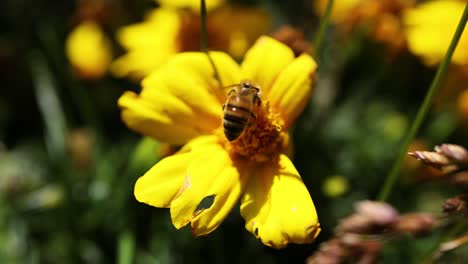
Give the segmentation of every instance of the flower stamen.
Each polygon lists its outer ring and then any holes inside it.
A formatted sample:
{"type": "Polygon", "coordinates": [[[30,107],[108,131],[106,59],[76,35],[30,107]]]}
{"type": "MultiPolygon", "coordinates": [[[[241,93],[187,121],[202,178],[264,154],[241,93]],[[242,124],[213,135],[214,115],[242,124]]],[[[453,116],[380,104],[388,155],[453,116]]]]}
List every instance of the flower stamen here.
{"type": "Polygon", "coordinates": [[[232,142],[226,142],[227,148],[233,157],[249,160],[255,162],[264,162],[269,160],[286,149],[289,141],[288,134],[283,129],[283,122],[279,117],[279,115],[271,110],[269,102],[267,101],[256,108],[256,120],[251,126],[247,127],[240,137],[236,140],[232,142]]]}

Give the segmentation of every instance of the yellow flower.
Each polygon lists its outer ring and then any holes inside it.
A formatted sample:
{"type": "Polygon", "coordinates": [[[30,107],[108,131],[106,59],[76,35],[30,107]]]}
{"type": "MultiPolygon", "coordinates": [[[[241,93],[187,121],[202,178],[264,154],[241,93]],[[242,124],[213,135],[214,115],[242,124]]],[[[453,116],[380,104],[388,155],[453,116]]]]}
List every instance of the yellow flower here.
{"type": "Polygon", "coordinates": [[[349,184],[348,179],[341,175],[332,175],[334,176],[327,177],[324,182],[322,188],[322,190],[326,196],[333,198],[339,197],[341,196],[349,190],[349,184]]]}
{"type": "MultiPolygon", "coordinates": [[[[160,5],[165,7],[180,8],[188,8],[196,12],[200,12],[200,5],[201,1],[199,0],[156,0],[160,5]]],[[[224,3],[224,0],[205,0],[207,11],[209,11],[217,7],[218,7],[224,3]]]]}
{"type": "MultiPolygon", "coordinates": [[[[333,3],[331,16],[330,18],[334,23],[338,23],[343,21],[343,20],[351,15],[350,12],[352,10],[364,1],[362,0],[335,0],[333,3]]],[[[327,4],[328,4],[329,0],[315,0],[313,1],[314,7],[315,9],[320,16],[323,16],[325,12],[327,4]]]]}
{"type": "MultiPolygon", "coordinates": [[[[337,25],[341,32],[346,35],[354,31],[358,28],[365,28],[370,37],[380,43],[384,44],[390,53],[390,55],[398,53],[406,48],[406,40],[401,19],[402,11],[414,5],[414,0],[335,0],[334,3],[331,16],[331,21],[337,25]]],[[[315,2],[316,9],[320,15],[323,15],[328,0],[319,0],[315,2]]]]}
{"type": "Polygon", "coordinates": [[[209,52],[217,68],[222,85],[214,79],[214,71],[206,54],[197,52],[180,53],[142,81],[143,89],[139,95],[129,91],[123,94],[118,102],[124,122],[133,130],[171,144],[185,144],[179,152],[160,161],[135,183],[135,195],[138,201],[157,207],[170,208],[172,222],[177,229],[190,223],[193,234],[197,236],[208,234],[217,228],[241,198],[241,214],[246,222],[245,227],[265,244],[275,248],[285,247],[289,243],[311,243],[320,232],[320,227],[313,202],[300,176],[287,154],[290,149],[288,130],[307,103],[311,88],[311,79],[317,65],[309,55],[304,54],[295,58],[292,50],[272,38],[262,36],[247,53],[241,67],[224,52],[209,52]],[[225,137],[222,124],[223,114],[222,106],[227,100],[227,91],[221,87],[238,83],[242,80],[249,80],[260,87],[262,103],[256,112],[256,119],[253,125],[247,127],[237,140],[230,142],[225,137]]]}
{"type": "MultiPolygon", "coordinates": [[[[431,1],[423,3],[404,13],[404,19],[406,26],[406,32],[410,51],[417,55],[421,56],[426,64],[433,65],[441,62],[446,53],[464,9],[465,1],[449,0],[439,0],[437,1],[431,1]]],[[[453,55],[452,61],[456,64],[468,64],[468,34],[465,30],[453,55]]]]}
{"type": "Polygon", "coordinates": [[[97,78],[101,77],[106,73],[112,58],[112,54],[110,42],[105,35],[98,24],[90,21],[86,21],[77,26],[69,35],[66,41],[66,54],[71,64],[83,78],[97,78]]]}
{"type": "Polygon", "coordinates": [[[461,120],[466,121],[468,121],[468,89],[465,89],[460,93],[458,98],[457,101],[457,106],[459,115],[461,120]]]}
{"type": "Polygon", "coordinates": [[[164,9],[155,9],[148,14],[144,22],[127,26],[118,31],[117,38],[120,43],[128,52],[124,55],[113,62],[110,70],[117,76],[122,77],[128,75],[142,77],[146,75],[158,66],[167,61],[167,59],[178,51],[177,40],[177,36],[180,25],[180,20],[177,11],[170,9],[164,9]]]}
{"type": "MultiPolygon", "coordinates": [[[[141,79],[164,63],[176,53],[188,51],[199,51],[201,30],[199,14],[194,11],[161,7],[150,12],[144,22],[127,26],[118,31],[117,38],[127,53],[112,63],[111,71],[118,77],[130,76],[136,79],[141,79]]],[[[225,6],[212,11],[207,15],[208,47],[212,50],[226,51],[237,57],[242,56],[247,48],[263,33],[268,30],[270,24],[267,15],[258,9],[229,7],[225,6]],[[236,23],[229,23],[225,21],[236,21],[236,23]]]]}

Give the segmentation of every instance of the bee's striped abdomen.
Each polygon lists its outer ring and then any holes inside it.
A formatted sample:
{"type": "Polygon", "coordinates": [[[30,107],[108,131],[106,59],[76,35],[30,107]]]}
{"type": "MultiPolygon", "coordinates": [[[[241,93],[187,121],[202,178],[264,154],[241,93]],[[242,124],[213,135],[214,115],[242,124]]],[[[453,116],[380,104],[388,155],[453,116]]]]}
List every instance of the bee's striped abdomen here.
{"type": "Polygon", "coordinates": [[[223,106],[223,124],[225,136],[229,141],[233,141],[239,138],[248,125],[249,126],[253,124],[252,120],[256,120],[256,115],[252,112],[254,105],[258,107],[261,103],[258,93],[259,93],[260,89],[246,81],[233,85],[227,87],[234,87],[228,94],[227,102],[223,106]]]}
{"type": "Polygon", "coordinates": [[[251,113],[249,109],[240,106],[236,106],[231,104],[226,104],[224,110],[224,115],[223,122],[224,132],[228,140],[231,141],[237,139],[244,130],[247,125],[251,113]]]}

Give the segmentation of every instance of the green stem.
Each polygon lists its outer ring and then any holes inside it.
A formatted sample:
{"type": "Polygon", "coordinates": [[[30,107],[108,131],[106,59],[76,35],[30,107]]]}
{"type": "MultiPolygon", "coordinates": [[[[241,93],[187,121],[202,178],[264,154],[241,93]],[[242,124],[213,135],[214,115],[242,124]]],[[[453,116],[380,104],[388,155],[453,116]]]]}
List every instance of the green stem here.
{"type": "Polygon", "coordinates": [[[321,20],[320,24],[319,29],[316,34],[314,46],[315,50],[314,54],[316,58],[318,57],[321,51],[322,47],[322,45],[326,30],[328,27],[332,10],[334,0],[329,0],[326,7],[324,15],[321,20]]]}
{"type": "Polygon", "coordinates": [[[36,98],[40,112],[42,116],[45,127],[46,144],[51,158],[55,163],[55,165],[63,163],[63,159],[66,155],[66,145],[67,129],[66,120],[56,89],[54,79],[46,62],[43,54],[39,51],[32,51],[28,58],[35,91],[36,98]]]}
{"type": "Polygon", "coordinates": [[[117,263],[120,264],[129,264],[134,263],[135,243],[134,234],[129,230],[125,230],[120,234],[118,242],[118,250],[117,263]]]}
{"type": "MultiPolygon", "coordinates": [[[[31,50],[27,57],[31,73],[37,104],[43,120],[45,135],[45,141],[50,158],[53,163],[55,179],[60,181],[65,191],[64,200],[65,215],[70,238],[74,240],[77,239],[76,225],[74,215],[76,215],[76,205],[73,196],[74,187],[72,182],[70,161],[67,154],[66,143],[67,133],[68,135],[67,121],[57,92],[56,79],[51,70],[46,60],[45,54],[39,50],[31,50]]],[[[77,254],[74,248],[70,248],[73,255],[77,254]]]]}
{"type": "Polygon", "coordinates": [[[207,15],[206,6],[205,0],[201,0],[200,8],[201,20],[201,43],[201,50],[204,52],[208,52],[207,28],[206,23],[206,19],[207,15]]]}
{"type": "Polygon", "coordinates": [[[461,36],[468,19],[468,2],[465,7],[464,12],[460,20],[456,31],[453,37],[450,45],[442,62],[439,67],[437,72],[426,95],[422,104],[419,109],[415,119],[408,133],[405,138],[400,150],[399,154],[386,178],[385,182],[378,197],[379,201],[386,201],[399,176],[399,170],[402,162],[406,154],[409,145],[413,140],[425,117],[428,112],[434,96],[436,93],[445,75],[453,54],[461,36]]]}
{"type": "Polygon", "coordinates": [[[222,87],[223,87],[219,73],[215,64],[209,53],[208,46],[208,39],[207,30],[206,19],[207,15],[206,6],[205,0],[201,0],[200,8],[201,20],[201,50],[206,54],[211,65],[213,69],[215,78],[218,82],[221,88],[222,87]]]}

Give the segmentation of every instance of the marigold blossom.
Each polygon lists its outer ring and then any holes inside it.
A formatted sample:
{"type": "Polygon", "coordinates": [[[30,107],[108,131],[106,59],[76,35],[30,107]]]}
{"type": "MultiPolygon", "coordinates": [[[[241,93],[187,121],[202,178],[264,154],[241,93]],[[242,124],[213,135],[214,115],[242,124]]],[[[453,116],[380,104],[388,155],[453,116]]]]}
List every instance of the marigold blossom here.
{"type": "MultiPolygon", "coordinates": [[[[441,62],[445,55],[463,12],[466,1],[452,0],[437,0],[435,1],[430,1],[417,5],[415,8],[407,10],[404,14],[404,20],[406,27],[406,31],[408,42],[409,50],[415,54],[422,57],[425,63],[429,65],[433,65],[441,62]]],[[[452,61],[456,64],[461,65],[468,65],[468,34],[465,30],[453,55],[452,61]]]]}
{"type": "MultiPolygon", "coordinates": [[[[365,28],[371,38],[380,43],[384,44],[391,55],[397,54],[406,48],[406,38],[401,17],[402,12],[414,4],[414,0],[381,0],[377,1],[373,0],[338,0],[333,2],[331,21],[337,25],[341,32],[346,35],[354,31],[358,28],[365,28]]],[[[314,1],[318,14],[323,15],[328,1],[322,0],[314,1]]]]}
{"type": "MultiPolygon", "coordinates": [[[[337,23],[338,23],[344,20],[344,18],[350,16],[350,11],[351,11],[357,6],[363,2],[365,1],[361,0],[335,0],[332,7],[331,16],[330,18],[332,22],[337,23]]],[[[324,14],[329,0],[315,0],[314,2],[313,0],[313,5],[316,12],[321,16],[325,15],[324,14]]]]}
{"type": "MultiPolygon", "coordinates": [[[[200,16],[195,7],[199,4],[199,0],[187,9],[177,8],[181,4],[188,4],[195,1],[161,1],[161,7],[154,9],[148,13],[143,22],[132,24],[121,28],[117,33],[117,39],[127,52],[115,60],[111,67],[111,72],[118,77],[131,77],[135,79],[141,79],[163,64],[174,55],[181,52],[194,51],[200,51],[200,37],[201,33],[200,16]]],[[[213,4],[212,9],[207,17],[208,45],[211,50],[225,51],[236,57],[241,57],[249,46],[264,32],[268,31],[270,24],[269,18],[265,12],[255,8],[232,7],[227,5],[218,7],[221,2],[217,1],[207,1],[213,4]],[[236,21],[236,23],[226,23],[226,21],[236,21]]]]}
{"type": "MultiPolygon", "coordinates": [[[[200,8],[201,1],[199,0],[156,0],[157,4],[158,3],[162,6],[174,8],[188,8],[196,12],[199,12],[200,8]]],[[[220,6],[220,5],[224,4],[225,0],[206,0],[205,3],[207,11],[209,11],[220,6]]]]}
{"type": "Polygon", "coordinates": [[[245,221],[245,227],[266,245],[276,248],[283,248],[289,243],[311,243],[321,231],[312,199],[299,174],[287,154],[290,150],[289,129],[306,105],[311,91],[311,83],[316,67],[315,60],[305,53],[296,58],[290,48],[269,37],[261,37],[247,53],[241,67],[224,52],[209,52],[217,68],[222,86],[214,77],[214,71],[206,54],[198,52],[180,53],[142,81],[142,90],[140,94],[128,91],[124,93],[118,102],[123,120],[131,129],[165,142],[185,145],[175,155],[164,158],[136,181],[134,193],[138,201],[157,207],[169,208],[174,226],[179,229],[190,223],[192,232],[196,236],[208,234],[217,228],[240,199],[240,212],[245,221]],[[244,131],[237,140],[230,142],[225,137],[222,124],[222,105],[226,102],[227,92],[223,87],[243,80],[249,80],[260,87],[262,103],[257,112],[257,120],[244,131]]]}

